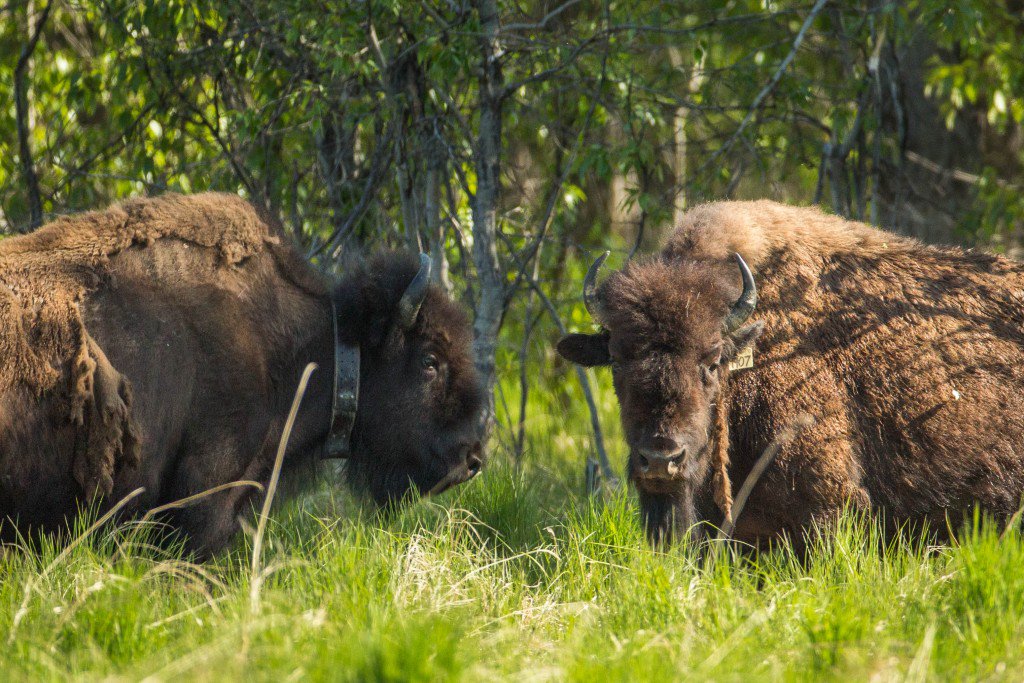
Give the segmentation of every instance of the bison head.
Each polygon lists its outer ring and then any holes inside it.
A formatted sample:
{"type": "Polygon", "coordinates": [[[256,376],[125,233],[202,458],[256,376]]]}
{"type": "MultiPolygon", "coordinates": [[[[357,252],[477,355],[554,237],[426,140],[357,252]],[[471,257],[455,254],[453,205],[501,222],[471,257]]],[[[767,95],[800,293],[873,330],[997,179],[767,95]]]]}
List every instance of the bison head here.
{"type": "Polygon", "coordinates": [[[340,342],[359,346],[361,358],[359,400],[352,430],[348,472],[353,488],[369,493],[380,506],[402,499],[408,492],[435,493],[472,478],[481,470],[483,456],[478,423],[484,397],[471,356],[471,331],[466,317],[441,289],[429,283],[429,266],[410,256],[387,254],[378,256],[365,267],[349,274],[335,290],[334,299],[340,342]]]}
{"type": "Polygon", "coordinates": [[[630,449],[628,475],[638,490],[645,529],[653,542],[669,542],[675,533],[691,531],[698,536],[697,522],[708,518],[714,502],[710,487],[705,485],[711,475],[711,447],[716,403],[730,361],[744,348],[753,345],[763,328],[763,322],[746,323],[756,304],[756,288],[750,271],[737,253],[743,287],[738,291],[735,265],[659,258],[629,264],[597,289],[594,278],[605,257],[599,258],[589,270],[584,286],[584,300],[593,318],[604,327],[598,334],[569,334],[557,344],[562,357],[584,366],[611,365],[626,438],[630,449]]]}

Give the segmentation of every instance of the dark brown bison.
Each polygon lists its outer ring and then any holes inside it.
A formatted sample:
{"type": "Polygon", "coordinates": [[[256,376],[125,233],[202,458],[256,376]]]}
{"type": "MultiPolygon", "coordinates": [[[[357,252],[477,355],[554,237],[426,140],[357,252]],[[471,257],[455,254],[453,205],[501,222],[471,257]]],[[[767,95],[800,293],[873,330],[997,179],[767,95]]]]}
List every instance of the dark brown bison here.
{"type": "MultiPolygon", "coordinates": [[[[400,499],[408,490],[435,491],[471,478],[482,466],[477,424],[483,398],[470,356],[470,331],[465,317],[429,279],[429,259],[387,254],[348,274],[333,289],[282,240],[281,234],[240,198],[222,193],[135,200],[105,210],[59,219],[31,234],[0,241],[0,515],[6,539],[26,530],[61,529],[81,505],[100,495],[105,508],[140,486],[146,491],[130,503],[135,514],[239,479],[267,483],[284,422],[303,369],[310,361],[318,364],[301,405],[285,459],[285,472],[299,477],[320,457],[348,457],[351,483],[381,504],[400,499]]],[[[168,520],[201,555],[219,549],[236,532],[237,518],[262,496],[258,488],[241,486],[212,495],[171,513],[168,520]]]]}
{"type": "Polygon", "coordinates": [[[1019,507],[1024,486],[1024,266],[998,256],[951,248],[937,248],[812,210],[763,201],[712,203],[691,210],[657,256],[627,264],[595,290],[591,272],[585,290],[593,317],[604,327],[598,334],[566,336],[557,347],[565,358],[585,366],[611,365],[630,453],[627,473],[638,490],[646,531],[656,541],[732,518],[732,485],[743,482],[766,447],[805,413],[813,421],[786,445],[761,477],[736,523],[735,537],[758,546],[784,535],[800,543],[809,529],[827,527],[844,505],[871,511],[887,522],[919,528],[922,522],[940,535],[976,505],[1003,519],[1019,507]],[[757,346],[751,369],[730,370],[737,353],[757,346]]]}

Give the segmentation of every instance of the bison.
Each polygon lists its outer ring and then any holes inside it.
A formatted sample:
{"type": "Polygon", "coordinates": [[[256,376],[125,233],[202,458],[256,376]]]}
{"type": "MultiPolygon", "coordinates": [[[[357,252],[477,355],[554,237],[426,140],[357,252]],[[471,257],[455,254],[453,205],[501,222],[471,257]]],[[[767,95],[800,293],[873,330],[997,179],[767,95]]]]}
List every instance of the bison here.
{"type": "Polygon", "coordinates": [[[655,542],[735,522],[735,538],[761,548],[785,536],[802,548],[810,529],[827,529],[845,505],[874,514],[887,529],[928,529],[941,536],[976,506],[1004,520],[1019,508],[1024,487],[1024,266],[997,255],[929,245],[810,209],[759,201],[710,203],[689,211],[659,254],[629,263],[596,287],[593,266],[584,286],[585,301],[601,332],[568,335],[557,345],[561,356],[584,366],[610,365],[629,449],[628,476],[637,489],[646,533],[655,542]],[[757,482],[739,518],[732,521],[732,486],[744,481],[767,446],[800,419],[810,423],[787,442],[757,482]],[[751,368],[729,367],[756,347],[751,368]]]}
{"type": "MultiPolygon", "coordinates": [[[[287,414],[305,365],[317,363],[288,442],[284,473],[302,481],[319,458],[347,458],[350,484],[383,506],[411,491],[433,492],[472,478],[481,469],[482,451],[478,427],[483,396],[471,358],[471,333],[465,316],[441,290],[429,282],[430,260],[426,256],[382,255],[347,274],[333,288],[286,243],[281,230],[240,197],[212,193],[133,200],[103,211],[61,218],[30,234],[0,241],[0,532],[6,540],[29,530],[61,530],[85,503],[107,508],[138,487],[144,488],[127,512],[137,514],[236,480],[267,484],[287,414]]],[[[165,521],[185,534],[187,546],[202,556],[223,547],[238,529],[237,517],[261,499],[260,488],[236,485],[169,512],[165,521]]]]}

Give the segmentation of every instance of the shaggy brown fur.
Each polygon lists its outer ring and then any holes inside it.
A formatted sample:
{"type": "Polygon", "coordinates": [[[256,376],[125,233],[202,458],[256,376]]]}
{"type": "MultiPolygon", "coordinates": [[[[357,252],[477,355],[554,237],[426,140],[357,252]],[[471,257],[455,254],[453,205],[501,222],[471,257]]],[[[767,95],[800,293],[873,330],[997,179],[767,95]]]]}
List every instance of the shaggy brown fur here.
{"type": "MultiPolygon", "coordinates": [[[[783,534],[798,538],[812,525],[829,522],[845,504],[875,511],[896,522],[927,522],[941,534],[950,515],[957,517],[976,504],[1001,517],[1015,512],[1024,487],[1024,266],[997,256],[949,248],[936,248],[812,210],[763,201],[714,203],[692,209],[656,258],[632,265],[610,277],[600,290],[612,358],[628,366],[615,377],[627,437],[634,452],[655,434],[681,435],[690,446],[693,515],[686,513],[688,482],[677,476],[674,490],[659,482],[668,511],[652,521],[652,536],[698,521],[720,522],[722,516],[709,501],[721,494],[713,486],[709,452],[716,446],[708,434],[715,396],[722,395],[728,412],[730,481],[739,485],[767,445],[802,412],[816,420],[785,448],[757,485],[736,526],[739,539],[759,545],[783,534]],[[740,292],[740,277],[730,256],[738,251],[754,270],[760,301],[752,319],[764,323],[752,369],[729,374],[725,363],[737,347],[751,343],[761,331],[748,325],[745,339],[722,338],[719,322],[740,292]]],[[[565,341],[570,359],[585,340],[565,341]]],[[[649,483],[633,474],[642,491],[649,483]]]]}
{"type": "MultiPolygon", "coordinates": [[[[173,238],[195,246],[215,248],[223,265],[233,266],[261,252],[267,244],[277,244],[246,202],[234,196],[209,194],[191,198],[169,195],[156,199],[130,201],[107,210],[58,219],[45,228],[24,237],[0,241],[0,352],[5,361],[0,366],[0,393],[22,386],[37,396],[49,395],[55,399],[56,418],[71,422],[87,431],[86,443],[76,448],[74,474],[89,499],[97,490],[109,495],[115,472],[122,464],[139,465],[137,426],[131,416],[132,395],[129,383],[113,368],[101,348],[86,331],[80,307],[87,294],[111,276],[111,258],[134,245],[150,245],[159,238],[173,238]],[[231,221],[221,220],[227,208],[231,221]]],[[[191,273],[192,278],[224,280],[229,271],[212,262],[205,273],[191,273]]]]}
{"type": "MultiPolygon", "coordinates": [[[[454,469],[464,470],[467,452],[480,450],[472,425],[479,406],[465,320],[443,293],[430,289],[413,329],[401,331],[392,324],[398,300],[418,269],[415,257],[386,256],[345,279],[334,293],[250,204],[233,195],[207,194],[134,200],[106,210],[62,218],[29,235],[0,241],[0,516],[13,519],[18,528],[59,528],[81,503],[103,493],[102,508],[142,485],[147,493],[134,501],[137,512],[239,479],[265,481],[296,383],[306,362],[318,364],[291,437],[288,462],[295,465],[322,444],[330,419],[333,357],[332,298],[343,336],[363,349],[364,392],[355,421],[361,445],[352,456],[368,472],[363,488],[386,474],[393,481],[379,502],[401,494],[411,483],[426,489],[454,469]],[[427,346],[457,371],[450,391],[431,398],[421,359],[427,346]],[[406,404],[405,413],[390,413],[386,432],[372,421],[389,407],[375,394],[406,404]],[[445,346],[434,341],[446,332],[453,341],[445,346]],[[450,403],[458,403],[462,412],[450,417],[450,403]],[[425,443],[410,443],[407,434],[419,435],[425,443]]],[[[207,553],[221,546],[237,529],[236,514],[259,499],[251,488],[235,488],[175,513],[171,521],[188,533],[194,549],[207,553]]]]}

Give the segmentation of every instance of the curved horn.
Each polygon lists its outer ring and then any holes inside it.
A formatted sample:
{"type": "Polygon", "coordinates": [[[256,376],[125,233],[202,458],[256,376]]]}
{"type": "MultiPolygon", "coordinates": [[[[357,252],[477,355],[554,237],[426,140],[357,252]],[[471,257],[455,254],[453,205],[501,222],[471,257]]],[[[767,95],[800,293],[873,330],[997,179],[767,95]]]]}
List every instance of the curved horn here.
{"type": "Polygon", "coordinates": [[[598,272],[609,255],[610,251],[606,251],[596,259],[589,268],[584,281],[583,288],[583,298],[586,309],[593,319],[600,322],[600,304],[597,298],[596,289],[597,291],[596,277],[598,272]]]}
{"type": "Polygon", "coordinates": [[[408,330],[415,324],[420,308],[426,294],[430,280],[431,268],[431,259],[426,253],[419,253],[420,269],[407,287],[398,304],[397,323],[402,330],[408,330]]]}
{"type": "Polygon", "coordinates": [[[739,253],[733,253],[741,272],[743,283],[743,291],[726,316],[723,322],[723,334],[730,334],[735,331],[749,319],[755,309],[757,302],[757,290],[753,276],[749,268],[739,253]]]}

